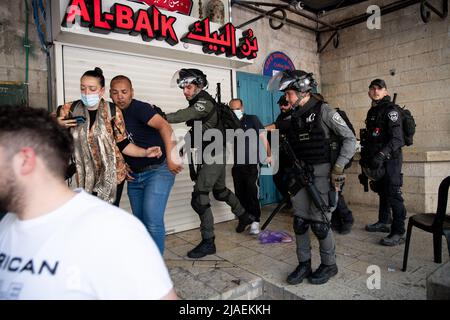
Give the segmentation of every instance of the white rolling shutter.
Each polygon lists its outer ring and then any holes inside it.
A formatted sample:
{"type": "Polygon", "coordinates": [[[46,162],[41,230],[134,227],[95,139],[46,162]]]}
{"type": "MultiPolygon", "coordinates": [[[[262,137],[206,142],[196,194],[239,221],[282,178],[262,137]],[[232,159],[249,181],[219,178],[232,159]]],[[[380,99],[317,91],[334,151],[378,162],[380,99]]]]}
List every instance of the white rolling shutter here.
{"type": "MultiPolygon", "coordinates": [[[[228,101],[231,97],[231,70],[208,66],[196,65],[178,61],[170,61],[162,59],[145,57],[122,53],[110,52],[64,45],[62,50],[63,56],[63,79],[56,79],[63,82],[64,101],[72,101],[80,98],[80,77],[87,70],[99,67],[103,70],[106,81],[105,97],[109,100],[109,82],[115,75],[124,74],[132,80],[136,99],[158,105],[166,114],[188,106],[180,88],[170,88],[170,81],[174,73],[181,68],[197,68],[202,70],[207,76],[210,86],[207,91],[214,97],[215,93],[216,83],[220,81],[222,88],[222,101],[228,101]]],[[[199,219],[197,215],[192,209],[190,203],[193,184],[190,179],[188,166],[186,164],[183,172],[176,176],[175,184],[170,195],[165,214],[165,219],[167,234],[195,228],[199,226],[199,219]]],[[[226,221],[234,218],[229,206],[224,203],[216,201],[211,195],[213,213],[216,222],[226,221]]],[[[125,188],[121,203],[121,207],[131,212],[129,203],[125,188]]],[[[227,187],[233,190],[233,183],[230,171],[228,167],[227,174],[227,187]]],[[[176,129],[186,128],[185,124],[177,124],[172,126],[176,129]]]]}

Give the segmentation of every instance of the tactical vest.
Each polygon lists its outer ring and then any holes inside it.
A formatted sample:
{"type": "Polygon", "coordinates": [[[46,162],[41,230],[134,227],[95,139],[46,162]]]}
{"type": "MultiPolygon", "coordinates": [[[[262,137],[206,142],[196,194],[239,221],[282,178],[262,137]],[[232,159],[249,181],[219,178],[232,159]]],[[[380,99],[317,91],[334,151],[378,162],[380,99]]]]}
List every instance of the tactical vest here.
{"type": "MultiPolygon", "coordinates": [[[[362,154],[363,158],[372,158],[376,154],[388,143],[390,139],[388,123],[386,119],[388,110],[392,110],[390,109],[391,103],[384,103],[383,105],[375,107],[374,112],[370,112],[366,120],[367,136],[365,140],[366,142],[363,148],[362,154]]],[[[391,156],[395,157],[399,151],[392,155],[391,156]]]]}
{"type": "MultiPolygon", "coordinates": [[[[203,134],[206,130],[204,124],[208,122],[212,118],[212,114],[217,112],[216,102],[207,92],[202,90],[197,95],[195,98],[189,101],[189,107],[193,107],[196,102],[201,98],[211,101],[213,103],[214,107],[210,113],[205,117],[201,119],[187,121],[186,124],[187,126],[191,127],[189,131],[191,138],[191,148],[195,147],[194,146],[194,134],[200,134],[203,138],[203,134]],[[194,133],[195,126],[194,125],[194,121],[202,121],[202,133],[194,133]]],[[[214,138],[212,141],[202,141],[202,152],[210,143],[214,142],[214,138]]],[[[220,130],[221,130],[219,121],[216,119],[215,127],[220,130]]]]}
{"type": "Polygon", "coordinates": [[[322,107],[322,102],[319,101],[309,110],[302,114],[298,111],[292,113],[292,126],[289,134],[288,139],[294,152],[298,158],[310,164],[330,163],[330,139],[326,137],[325,131],[322,126],[322,107]]]}

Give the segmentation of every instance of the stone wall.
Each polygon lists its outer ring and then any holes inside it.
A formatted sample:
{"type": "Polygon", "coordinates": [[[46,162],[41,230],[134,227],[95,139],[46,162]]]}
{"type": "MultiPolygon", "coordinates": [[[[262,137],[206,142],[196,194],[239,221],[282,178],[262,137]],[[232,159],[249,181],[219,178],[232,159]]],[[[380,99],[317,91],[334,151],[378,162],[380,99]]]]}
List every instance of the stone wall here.
{"type": "MultiPolygon", "coordinates": [[[[254,30],[258,40],[259,49],[258,56],[254,61],[253,65],[239,69],[241,71],[262,75],[264,62],[267,56],[274,51],[281,51],[289,56],[297,69],[302,69],[313,72],[320,84],[319,57],[317,53],[317,46],[314,33],[309,31],[292,26],[284,25],[281,29],[277,30],[271,29],[268,18],[264,18],[246,26],[242,29],[251,28],[254,30]]],[[[234,25],[239,25],[257,16],[259,14],[236,5],[232,7],[232,20],[234,25]]],[[[291,14],[289,17],[297,21],[314,27],[314,25],[307,21],[291,14]]]]}
{"type": "MultiPolygon", "coordinates": [[[[450,150],[450,17],[443,20],[433,13],[428,24],[423,23],[420,17],[419,3],[396,12],[381,17],[381,30],[369,30],[364,22],[341,31],[340,45],[336,50],[331,44],[320,56],[320,67],[323,93],[332,105],[340,106],[346,110],[357,130],[362,127],[370,102],[367,94],[369,82],[376,77],[386,79],[389,91],[398,93],[397,103],[405,105],[412,111],[417,123],[417,132],[412,150],[450,150]],[[390,69],[395,70],[395,76],[390,75],[390,69]]],[[[326,17],[330,21],[342,19],[352,15],[365,13],[369,1],[362,4],[343,9],[326,17]]],[[[431,1],[439,9],[441,1],[431,1]]],[[[393,1],[379,1],[384,4],[393,1]]]]}
{"type": "MultiPolygon", "coordinates": [[[[412,111],[417,123],[414,145],[404,149],[404,185],[403,189],[406,207],[411,212],[435,212],[437,204],[437,192],[440,181],[450,173],[450,160],[448,153],[450,146],[450,22],[448,17],[444,20],[432,13],[430,23],[426,24],[420,18],[419,3],[381,17],[381,30],[368,30],[366,23],[361,23],[341,31],[340,44],[336,50],[331,44],[320,55],[320,66],[323,94],[332,105],[341,107],[346,111],[358,134],[369,108],[370,100],[367,95],[368,85],[373,78],[384,78],[391,93],[398,93],[397,103],[405,105],[412,111]],[[391,69],[396,73],[391,75],[391,69]]],[[[356,167],[350,170],[345,193],[350,203],[360,203],[378,205],[378,199],[374,193],[363,193],[357,178],[360,169],[356,167]]],[[[345,8],[322,17],[330,22],[337,21],[359,14],[363,14],[371,3],[365,2],[361,4],[345,8]]],[[[431,1],[438,9],[441,5],[441,1],[431,1]]],[[[393,1],[379,1],[380,7],[393,1]]]]}
{"type": "MultiPolygon", "coordinates": [[[[0,81],[4,81],[25,82],[26,57],[23,42],[24,42],[26,17],[25,12],[25,5],[24,1],[5,0],[0,2],[0,81]]],[[[46,57],[40,47],[32,12],[31,1],[28,0],[30,10],[29,17],[29,38],[31,44],[29,58],[29,102],[30,106],[47,108],[47,74],[46,57]]]]}

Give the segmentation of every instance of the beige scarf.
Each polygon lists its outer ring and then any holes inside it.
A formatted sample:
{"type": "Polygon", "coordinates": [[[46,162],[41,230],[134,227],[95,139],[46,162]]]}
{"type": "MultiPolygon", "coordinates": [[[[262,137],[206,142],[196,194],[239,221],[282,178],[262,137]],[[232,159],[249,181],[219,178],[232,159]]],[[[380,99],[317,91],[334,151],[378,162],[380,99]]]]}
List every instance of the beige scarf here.
{"type": "Polygon", "coordinates": [[[116,171],[115,142],[113,132],[110,121],[111,117],[108,104],[105,100],[101,99],[97,112],[95,122],[89,131],[90,117],[86,107],[80,102],[76,105],[73,112],[73,116],[82,116],[86,117],[86,122],[73,128],[72,132],[74,139],[74,146],[75,162],[77,170],[77,177],[78,187],[84,188],[89,193],[96,193],[99,198],[110,203],[114,202],[116,196],[117,182],[116,171]]]}

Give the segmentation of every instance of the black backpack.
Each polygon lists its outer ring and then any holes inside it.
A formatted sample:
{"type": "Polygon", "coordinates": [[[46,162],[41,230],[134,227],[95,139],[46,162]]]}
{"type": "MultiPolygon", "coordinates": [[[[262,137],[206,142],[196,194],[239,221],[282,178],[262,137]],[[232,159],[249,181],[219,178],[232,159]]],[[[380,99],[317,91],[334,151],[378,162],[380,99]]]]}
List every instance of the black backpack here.
{"type": "Polygon", "coordinates": [[[235,130],[241,128],[241,124],[240,121],[234,113],[227,104],[221,103],[217,103],[216,101],[216,108],[218,115],[219,120],[221,123],[224,129],[231,129],[235,130]]]}
{"type": "Polygon", "coordinates": [[[404,141],[406,146],[411,146],[413,143],[413,137],[415,133],[416,129],[416,124],[414,118],[412,114],[405,106],[401,107],[397,105],[396,104],[396,109],[398,110],[402,117],[402,125],[403,129],[404,141]]]}
{"type": "Polygon", "coordinates": [[[415,133],[416,124],[414,119],[410,110],[406,109],[406,106],[403,106],[403,108],[396,104],[397,93],[394,93],[392,103],[395,109],[400,113],[402,120],[402,125],[404,140],[406,146],[411,146],[413,143],[413,137],[415,133]]]}
{"type": "MultiPolygon", "coordinates": [[[[342,118],[353,133],[356,136],[354,128],[347,115],[344,111],[338,108],[335,108],[336,111],[342,118]]],[[[338,137],[338,143],[339,145],[337,149],[337,152],[332,149],[332,153],[336,153],[336,155],[334,157],[332,154],[332,163],[334,163],[339,155],[340,149],[340,148],[342,145],[342,137],[338,137]]],[[[353,162],[353,156],[345,166],[345,170],[346,169],[350,168],[353,162]]]]}
{"type": "Polygon", "coordinates": [[[218,118],[217,128],[223,129],[223,130],[227,129],[231,129],[235,130],[241,128],[241,124],[240,121],[234,113],[227,104],[217,102],[213,100],[214,104],[214,109],[204,118],[202,120],[203,123],[207,122],[211,118],[216,111],[218,118]]]}

